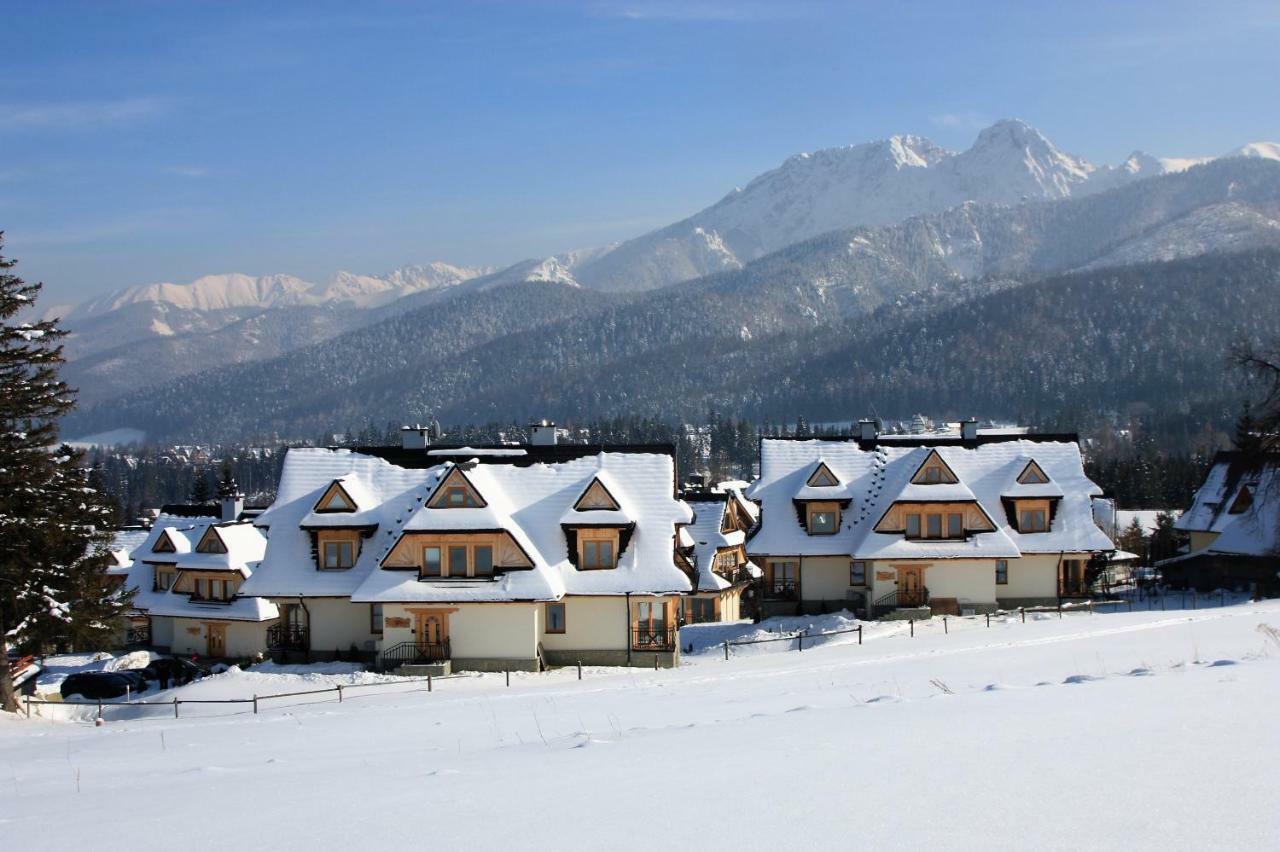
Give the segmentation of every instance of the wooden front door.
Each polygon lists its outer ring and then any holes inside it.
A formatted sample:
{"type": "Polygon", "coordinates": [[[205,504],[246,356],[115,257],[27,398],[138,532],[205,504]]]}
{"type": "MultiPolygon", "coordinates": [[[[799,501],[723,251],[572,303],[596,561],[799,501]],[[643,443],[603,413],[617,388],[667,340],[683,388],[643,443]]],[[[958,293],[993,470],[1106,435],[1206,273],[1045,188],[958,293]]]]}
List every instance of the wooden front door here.
{"type": "Polygon", "coordinates": [[[221,658],[226,656],[226,624],[220,624],[206,623],[207,651],[206,657],[214,658],[221,658]]]}
{"type": "Polygon", "coordinates": [[[924,601],[924,584],[923,580],[924,566],[918,565],[903,565],[897,567],[898,597],[898,605],[902,607],[923,605],[924,601]]]}
{"type": "Polygon", "coordinates": [[[417,625],[415,633],[417,644],[422,645],[444,645],[444,641],[449,637],[449,620],[447,615],[436,613],[417,613],[417,625]]]}

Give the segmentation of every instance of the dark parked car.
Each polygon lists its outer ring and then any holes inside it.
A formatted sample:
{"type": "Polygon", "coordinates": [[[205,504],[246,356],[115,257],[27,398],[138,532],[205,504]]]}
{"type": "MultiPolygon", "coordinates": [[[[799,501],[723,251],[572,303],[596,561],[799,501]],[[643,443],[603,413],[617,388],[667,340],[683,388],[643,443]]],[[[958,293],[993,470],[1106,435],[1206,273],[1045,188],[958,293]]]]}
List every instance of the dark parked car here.
{"type": "Polygon", "coordinates": [[[89,700],[116,698],[139,694],[147,689],[147,683],[139,671],[100,672],[84,672],[70,675],[62,683],[60,690],[63,699],[78,696],[89,700]]]}
{"type": "Polygon", "coordinates": [[[141,672],[147,681],[160,682],[162,686],[176,686],[185,684],[204,677],[208,672],[192,661],[180,658],[170,657],[153,659],[141,672]]]}

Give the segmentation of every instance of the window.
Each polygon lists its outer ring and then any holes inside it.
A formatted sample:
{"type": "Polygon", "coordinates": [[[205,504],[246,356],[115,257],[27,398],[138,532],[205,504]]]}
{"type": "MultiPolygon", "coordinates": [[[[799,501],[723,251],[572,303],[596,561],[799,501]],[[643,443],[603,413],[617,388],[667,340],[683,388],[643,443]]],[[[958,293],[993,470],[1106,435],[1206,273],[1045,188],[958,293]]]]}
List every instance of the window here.
{"type": "Polygon", "coordinates": [[[809,517],[809,534],[832,534],[836,532],[836,516],[835,512],[827,510],[820,511],[811,511],[809,517]]]}
{"type": "Polygon", "coordinates": [[[200,599],[207,599],[208,595],[208,581],[201,578],[194,581],[194,588],[193,597],[200,599]]]}
{"type": "Polygon", "coordinates": [[[849,585],[854,586],[862,586],[866,584],[866,563],[863,561],[852,561],[850,569],[850,576],[849,585]]]}
{"type": "Polygon", "coordinates": [[[196,578],[193,585],[193,599],[213,601],[223,601],[230,600],[232,596],[232,587],[230,581],[221,579],[212,579],[196,578]]]}
{"type": "Polygon", "coordinates": [[[935,484],[942,482],[942,472],[940,468],[936,467],[930,467],[925,470],[925,476],[924,478],[926,483],[935,484]]]}
{"type": "Polygon", "coordinates": [[[612,540],[587,540],[583,542],[582,555],[582,568],[587,569],[606,569],[615,567],[614,546],[612,540]]]}
{"type": "Polygon", "coordinates": [[[1007,560],[997,560],[995,568],[995,581],[997,585],[1007,585],[1008,581],[1008,564],[1007,560]]]}
{"type": "Polygon", "coordinates": [[[375,603],[370,605],[370,632],[374,634],[383,634],[383,609],[382,604],[375,603]]]}
{"type": "Polygon", "coordinates": [[[493,550],[491,546],[485,545],[483,546],[475,546],[473,549],[473,572],[475,576],[490,576],[493,572],[493,550]]]}
{"type": "Polygon", "coordinates": [[[715,598],[693,598],[685,601],[686,622],[693,624],[716,622],[715,607],[715,598]]]}
{"type": "Polygon", "coordinates": [[[467,575],[467,547],[464,545],[450,545],[448,548],[448,570],[449,576],[462,577],[467,575]]]}
{"type": "Polygon", "coordinates": [[[905,520],[905,533],[907,538],[919,538],[921,534],[921,520],[919,514],[907,514],[905,520]]]}
{"type": "Polygon", "coordinates": [[[433,577],[437,577],[441,576],[441,548],[437,546],[429,546],[424,548],[423,554],[423,576],[433,577]]]}
{"type": "Polygon", "coordinates": [[[175,573],[170,571],[161,571],[156,573],[155,578],[155,588],[158,590],[167,590],[171,588],[175,578],[175,573]]]}
{"type": "Polygon", "coordinates": [[[963,514],[959,513],[950,513],[948,516],[947,534],[949,538],[964,538],[963,514]]]}
{"type": "Polygon", "coordinates": [[[547,603],[545,606],[545,632],[553,634],[562,634],[566,632],[566,612],[564,603],[547,603]]]}
{"type": "Polygon", "coordinates": [[[665,629],[666,619],[666,603],[661,601],[641,602],[637,604],[637,626],[659,632],[665,629]]]}
{"type": "Polygon", "coordinates": [[[330,541],[324,543],[323,550],[322,569],[329,570],[341,570],[351,568],[354,564],[354,543],[349,541],[330,541]]]}
{"type": "Polygon", "coordinates": [[[1046,514],[1043,509],[1026,509],[1021,511],[1020,516],[1019,531],[1023,533],[1035,533],[1047,531],[1046,514]]]}
{"type": "Polygon", "coordinates": [[[930,514],[926,516],[927,520],[927,529],[926,538],[942,538],[942,516],[939,514],[930,514]]]}
{"type": "Polygon", "coordinates": [[[478,505],[471,493],[465,487],[457,486],[452,486],[446,490],[445,501],[448,507],[453,508],[472,508],[478,505]]]}

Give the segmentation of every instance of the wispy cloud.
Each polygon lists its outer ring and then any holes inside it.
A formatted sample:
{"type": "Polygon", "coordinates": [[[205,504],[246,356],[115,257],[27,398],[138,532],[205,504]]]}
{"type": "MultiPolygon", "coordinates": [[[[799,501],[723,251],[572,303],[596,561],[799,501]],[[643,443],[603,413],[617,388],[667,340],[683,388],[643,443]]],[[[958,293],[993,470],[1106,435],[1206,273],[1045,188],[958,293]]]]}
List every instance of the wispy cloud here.
{"type": "Polygon", "coordinates": [[[71,130],[132,123],[151,118],[163,112],[168,103],[159,97],[135,97],[121,99],[69,101],[37,103],[0,103],[0,131],[71,130]]]}
{"type": "Polygon", "coordinates": [[[988,117],[976,112],[967,111],[947,112],[931,115],[929,119],[931,123],[939,127],[956,130],[975,131],[983,129],[991,125],[993,121],[988,117]]]}

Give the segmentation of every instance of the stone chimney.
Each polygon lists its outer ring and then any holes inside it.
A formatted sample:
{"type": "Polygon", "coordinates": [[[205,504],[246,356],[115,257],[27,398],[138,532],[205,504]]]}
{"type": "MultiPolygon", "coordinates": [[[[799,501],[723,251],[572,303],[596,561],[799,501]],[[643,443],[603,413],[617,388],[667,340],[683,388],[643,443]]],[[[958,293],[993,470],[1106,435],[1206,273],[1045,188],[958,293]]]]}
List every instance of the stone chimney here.
{"type": "Polygon", "coordinates": [[[960,421],[961,438],[964,440],[975,440],[977,437],[977,420],[973,418],[969,418],[960,421]]]}
{"type": "Polygon", "coordinates": [[[554,422],[545,419],[530,423],[530,444],[534,446],[554,446],[558,443],[557,430],[554,422]]]}
{"type": "Polygon", "coordinates": [[[421,450],[430,445],[432,428],[428,425],[414,425],[401,427],[402,448],[408,450],[421,450]]]}
{"type": "Polygon", "coordinates": [[[866,441],[873,441],[878,438],[880,427],[878,420],[868,419],[865,418],[858,421],[858,434],[859,440],[866,441]]]}

